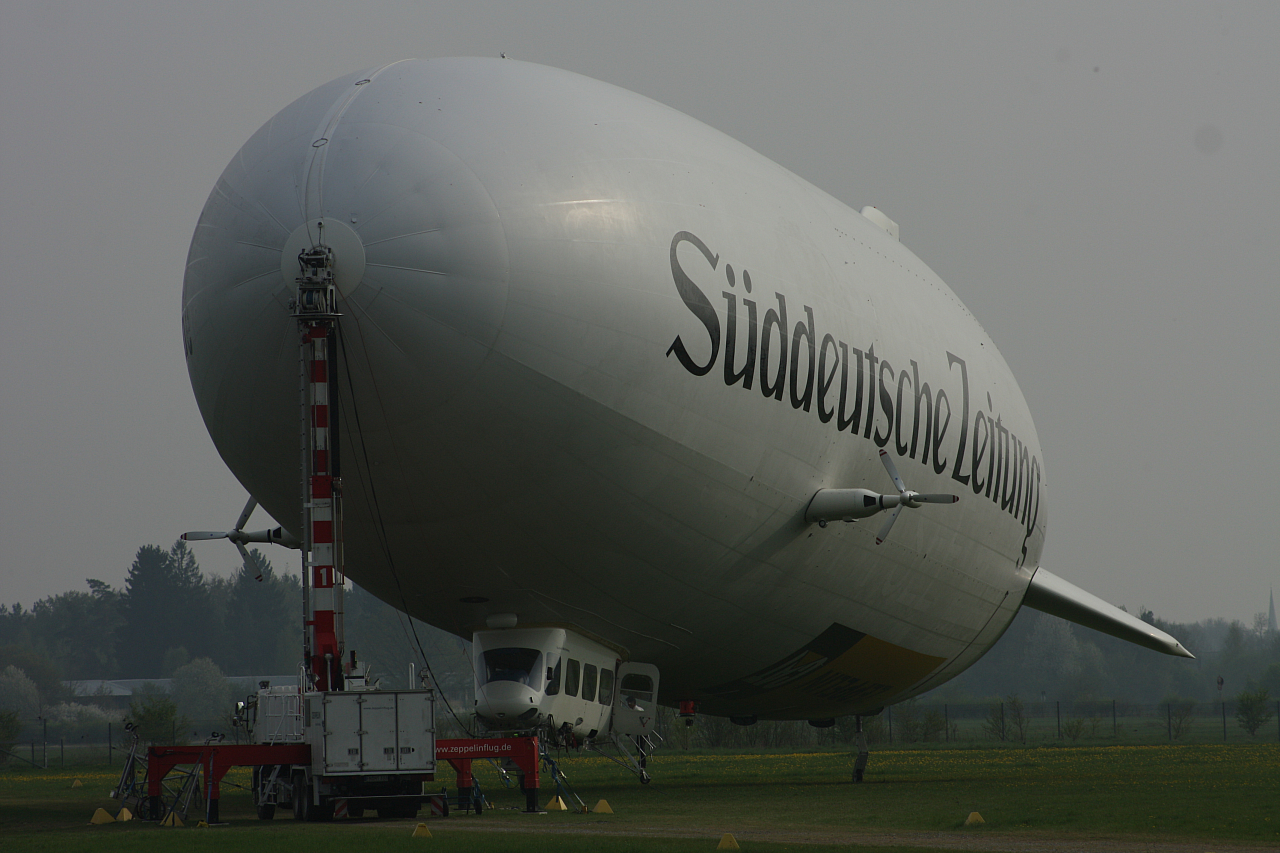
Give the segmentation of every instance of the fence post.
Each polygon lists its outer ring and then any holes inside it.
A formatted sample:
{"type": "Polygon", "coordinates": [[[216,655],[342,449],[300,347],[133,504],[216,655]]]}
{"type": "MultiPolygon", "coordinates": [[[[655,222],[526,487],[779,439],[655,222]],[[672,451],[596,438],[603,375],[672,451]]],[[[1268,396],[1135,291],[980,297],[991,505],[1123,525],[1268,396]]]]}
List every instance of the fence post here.
{"type": "Polygon", "coordinates": [[[48,753],[47,718],[42,718],[42,750],[44,769],[48,770],[48,753]]]}

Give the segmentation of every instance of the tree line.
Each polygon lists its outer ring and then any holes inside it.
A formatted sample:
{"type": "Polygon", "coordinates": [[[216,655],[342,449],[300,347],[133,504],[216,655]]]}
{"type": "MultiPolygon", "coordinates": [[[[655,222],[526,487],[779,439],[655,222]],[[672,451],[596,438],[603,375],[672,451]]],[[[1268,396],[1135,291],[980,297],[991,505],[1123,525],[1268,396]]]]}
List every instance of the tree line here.
{"type": "Polygon", "coordinates": [[[1280,632],[1270,630],[1265,614],[1258,614],[1251,625],[1215,618],[1187,624],[1162,620],[1146,609],[1138,617],[1175,637],[1197,657],[1191,660],[1164,655],[1024,607],[991,651],[957,678],[920,698],[928,702],[973,702],[1019,694],[1028,702],[1065,700],[1080,701],[1110,699],[1133,703],[1204,702],[1234,699],[1240,691],[1268,690],[1271,696],[1280,697],[1280,632]],[[1220,693],[1217,678],[1224,683],[1220,693]]]}
{"type": "MultiPolygon", "coordinates": [[[[139,548],[121,589],[90,577],[85,588],[43,598],[28,608],[18,603],[0,605],[0,672],[13,665],[33,682],[44,705],[70,698],[64,680],[167,679],[196,660],[209,662],[203,671],[224,676],[296,675],[302,658],[302,590],[298,575],[278,572],[257,549],[229,578],[203,572],[186,542],[179,540],[167,549],[153,544],[139,548]]],[[[450,695],[471,688],[468,643],[403,615],[357,586],[345,594],[347,649],[355,649],[387,686],[407,687],[411,661],[421,670],[424,652],[450,695]]]]}
{"type": "MultiPolygon", "coordinates": [[[[302,590],[298,576],[277,571],[257,549],[229,578],[203,572],[187,544],[179,539],[169,549],[149,544],[138,550],[122,589],[88,578],[86,588],[43,598],[28,608],[16,603],[0,606],[0,674],[12,665],[32,681],[44,705],[69,699],[63,680],[166,679],[193,662],[208,661],[203,671],[232,677],[296,674],[301,658],[302,590]]],[[[1251,626],[1215,618],[1193,623],[1169,623],[1144,610],[1139,617],[1175,636],[1197,655],[1196,661],[1165,656],[1025,608],[990,652],[962,675],[921,698],[921,702],[982,702],[1018,693],[1027,701],[1108,699],[1144,703],[1179,701],[1210,702],[1220,698],[1216,679],[1223,677],[1227,700],[1246,689],[1280,695],[1280,633],[1271,631],[1260,613],[1251,626]]],[[[427,661],[446,697],[471,703],[470,643],[408,617],[354,585],[345,598],[347,649],[355,649],[386,687],[409,687],[410,663],[420,672],[427,661]]]]}

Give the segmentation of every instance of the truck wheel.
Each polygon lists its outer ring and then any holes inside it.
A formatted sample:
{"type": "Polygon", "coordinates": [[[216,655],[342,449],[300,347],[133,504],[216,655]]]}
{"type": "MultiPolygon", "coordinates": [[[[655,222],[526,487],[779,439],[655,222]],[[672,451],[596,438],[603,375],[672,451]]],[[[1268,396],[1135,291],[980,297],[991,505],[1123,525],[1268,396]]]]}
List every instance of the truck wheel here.
{"type": "Polygon", "coordinates": [[[313,809],[311,802],[309,787],[306,783],[304,774],[294,774],[292,788],[293,794],[292,801],[294,820],[305,821],[314,819],[312,815],[313,809]]]}

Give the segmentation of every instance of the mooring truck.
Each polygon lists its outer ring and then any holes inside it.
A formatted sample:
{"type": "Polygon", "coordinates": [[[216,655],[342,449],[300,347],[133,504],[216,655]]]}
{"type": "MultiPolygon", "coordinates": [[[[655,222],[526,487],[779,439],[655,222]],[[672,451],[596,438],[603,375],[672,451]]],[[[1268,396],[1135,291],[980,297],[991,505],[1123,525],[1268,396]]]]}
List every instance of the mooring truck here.
{"type": "Polygon", "coordinates": [[[423,783],[435,779],[434,690],[397,690],[353,689],[349,680],[345,691],[300,692],[294,687],[264,687],[245,704],[243,719],[254,741],[262,745],[307,744],[310,748],[311,764],[258,765],[253,772],[254,800],[260,819],[272,819],[278,805],[290,805],[297,820],[326,820],[341,816],[359,817],[371,809],[383,818],[416,817],[423,799],[423,783]]]}

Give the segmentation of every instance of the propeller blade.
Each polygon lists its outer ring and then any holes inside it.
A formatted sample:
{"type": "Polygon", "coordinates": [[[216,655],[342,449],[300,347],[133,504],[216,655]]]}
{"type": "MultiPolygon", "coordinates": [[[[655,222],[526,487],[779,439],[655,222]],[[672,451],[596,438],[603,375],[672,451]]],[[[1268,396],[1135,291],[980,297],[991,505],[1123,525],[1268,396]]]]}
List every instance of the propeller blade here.
{"type": "Polygon", "coordinates": [[[228,532],[202,531],[191,531],[182,534],[180,538],[185,541],[200,541],[224,538],[228,538],[228,532]]]}
{"type": "Polygon", "coordinates": [[[250,496],[233,529],[238,530],[242,529],[257,506],[256,498],[250,496]]]}
{"type": "Polygon", "coordinates": [[[901,504],[892,510],[877,535],[876,544],[882,544],[886,539],[898,516],[902,508],[901,504]]]}
{"type": "Polygon", "coordinates": [[[907,490],[904,482],[897,471],[896,466],[891,457],[886,450],[881,449],[879,453],[883,464],[899,493],[905,493],[907,490]]]}
{"type": "Polygon", "coordinates": [[[919,494],[912,497],[913,501],[919,503],[928,503],[949,504],[958,502],[960,496],[949,494],[919,494]]]}
{"type": "Polygon", "coordinates": [[[256,562],[251,565],[251,558],[249,553],[245,546],[239,541],[233,540],[233,541],[241,556],[246,569],[252,567],[255,571],[255,579],[260,583],[263,579],[259,566],[256,562]]]}

